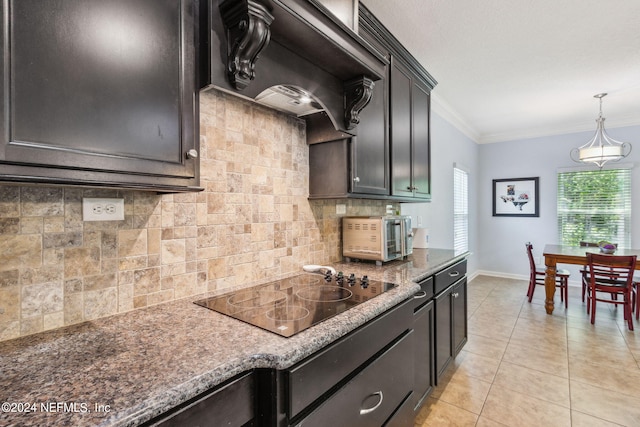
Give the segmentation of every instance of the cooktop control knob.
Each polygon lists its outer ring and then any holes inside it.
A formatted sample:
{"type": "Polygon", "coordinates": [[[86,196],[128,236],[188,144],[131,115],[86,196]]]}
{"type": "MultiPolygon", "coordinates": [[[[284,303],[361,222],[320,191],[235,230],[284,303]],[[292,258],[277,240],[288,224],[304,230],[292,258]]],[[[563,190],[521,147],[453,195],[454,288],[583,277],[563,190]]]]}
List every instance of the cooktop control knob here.
{"type": "Polygon", "coordinates": [[[369,280],[367,275],[364,275],[361,280],[361,284],[362,288],[367,288],[369,285],[369,280]]]}
{"type": "Polygon", "coordinates": [[[354,286],[356,282],[356,278],[354,273],[351,273],[348,278],[347,281],[349,286],[354,286]]]}
{"type": "Polygon", "coordinates": [[[336,282],[340,285],[342,286],[344,283],[344,275],[341,271],[337,273],[336,278],[336,282]]]}
{"type": "Polygon", "coordinates": [[[328,271],[325,273],[324,280],[327,282],[331,282],[332,280],[332,275],[330,271],[328,271]]]}

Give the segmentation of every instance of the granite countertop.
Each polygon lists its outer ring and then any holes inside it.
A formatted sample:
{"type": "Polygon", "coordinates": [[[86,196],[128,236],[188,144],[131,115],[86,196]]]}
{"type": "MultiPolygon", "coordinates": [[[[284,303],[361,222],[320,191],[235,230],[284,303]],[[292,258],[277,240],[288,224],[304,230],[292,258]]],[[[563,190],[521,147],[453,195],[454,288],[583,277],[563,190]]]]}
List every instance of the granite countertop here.
{"type": "Polygon", "coordinates": [[[333,264],[336,269],[398,284],[396,288],[289,338],[285,338],[194,304],[195,300],[215,293],[193,297],[0,343],[0,359],[1,397],[0,426],[72,425],[77,426],[136,426],[242,372],[257,368],[287,368],[413,295],[419,288],[414,282],[466,257],[467,253],[456,255],[453,250],[430,249],[414,249],[414,254],[404,261],[393,261],[380,267],[372,263],[333,264]]]}

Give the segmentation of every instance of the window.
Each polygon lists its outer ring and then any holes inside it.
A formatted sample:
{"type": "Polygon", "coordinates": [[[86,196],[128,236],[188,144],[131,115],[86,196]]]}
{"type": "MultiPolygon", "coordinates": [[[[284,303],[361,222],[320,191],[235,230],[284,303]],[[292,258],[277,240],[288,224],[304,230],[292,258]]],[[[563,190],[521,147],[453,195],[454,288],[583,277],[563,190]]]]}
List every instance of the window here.
{"type": "Polygon", "coordinates": [[[578,246],[580,241],[595,242],[606,240],[617,244],[621,248],[630,247],[631,197],[631,168],[620,169],[559,172],[558,177],[557,208],[559,237],[562,244],[578,246]]]}
{"type": "Polygon", "coordinates": [[[468,172],[454,166],[454,186],[453,190],[454,200],[453,206],[454,214],[454,251],[459,252],[463,252],[468,251],[469,247],[468,230],[468,172]]]}

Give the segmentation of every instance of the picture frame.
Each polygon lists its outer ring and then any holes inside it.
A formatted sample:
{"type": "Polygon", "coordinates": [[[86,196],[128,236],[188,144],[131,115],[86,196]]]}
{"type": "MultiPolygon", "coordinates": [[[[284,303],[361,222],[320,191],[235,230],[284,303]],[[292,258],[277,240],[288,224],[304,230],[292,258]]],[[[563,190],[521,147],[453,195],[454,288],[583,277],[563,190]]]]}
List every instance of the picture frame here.
{"type": "Polygon", "coordinates": [[[539,217],[539,177],[529,177],[525,178],[493,179],[493,217],[539,217]]]}

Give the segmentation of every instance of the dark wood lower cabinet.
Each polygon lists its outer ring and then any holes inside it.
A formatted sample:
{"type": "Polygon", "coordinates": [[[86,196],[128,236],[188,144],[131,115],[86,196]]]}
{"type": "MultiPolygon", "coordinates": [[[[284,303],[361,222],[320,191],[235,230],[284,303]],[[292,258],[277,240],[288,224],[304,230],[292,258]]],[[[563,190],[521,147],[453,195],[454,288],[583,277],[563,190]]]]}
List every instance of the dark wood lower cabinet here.
{"type": "Polygon", "coordinates": [[[451,342],[451,288],[449,288],[435,297],[435,324],[436,324],[434,345],[435,349],[435,362],[436,384],[448,366],[452,359],[451,342]]]}
{"type": "Polygon", "coordinates": [[[434,319],[434,301],[429,301],[425,304],[420,306],[414,314],[415,349],[414,356],[414,408],[418,409],[426,398],[431,392],[434,384],[433,367],[434,356],[433,355],[433,341],[434,333],[433,329],[434,319]]]}
{"type": "Polygon", "coordinates": [[[465,276],[436,296],[435,301],[435,352],[436,374],[436,385],[450,363],[467,341],[467,310],[466,293],[467,281],[465,276]]]}
{"type": "Polygon", "coordinates": [[[414,297],[414,318],[413,327],[416,334],[415,342],[414,363],[415,376],[414,377],[414,391],[413,406],[415,411],[418,411],[426,398],[431,392],[435,383],[434,378],[434,363],[435,359],[434,352],[434,303],[433,299],[434,293],[434,277],[428,277],[418,282],[421,289],[414,297]]]}
{"type": "MultiPolygon", "coordinates": [[[[404,333],[412,328],[413,301],[409,300],[396,306],[335,342],[288,369],[282,373],[282,378],[285,382],[286,415],[289,420],[296,420],[300,418],[313,407],[331,396],[331,391],[368,365],[382,351],[404,333]]],[[[408,391],[412,388],[409,384],[408,391]]]]}
{"type": "Polygon", "coordinates": [[[414,337],[413,324],[414,301],[410,299],[396,306],[327,347],[285,371],[279,373],[276,380],[282,383],[276,389],[284,395],[277,405],[280,415],[270,418],[279,420],[278,426],[381,426],[388,422],[407,417],[406,412],[402,410],[408,398],[412,399],[414,371],[413,364],[414,337]]]}
{"type": "Polygon", "coordinates": [[[466,278],[460,281],[454,286],[452,294],[452,342],[453,356],[455,357],[460,351],[467,341],[467,283],[466,278]]]}
{"type": "Polygon", "coordinates": [[[384,426],[390,417],[412,392],[412,385],[413,369],[411,369],[414,331],[410,330],[389,348],[365,367],[354,377],[322,403],[306,417],[292,424],[296,426],[320,427],[333,426],[348,426],[353,427],[384,426]]]}

